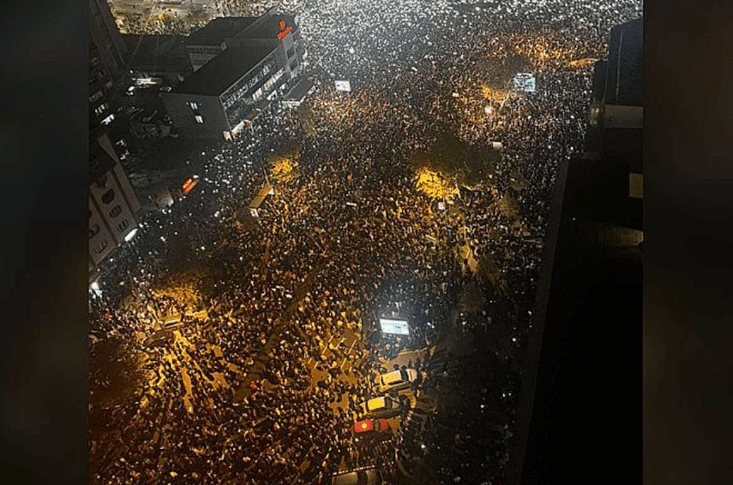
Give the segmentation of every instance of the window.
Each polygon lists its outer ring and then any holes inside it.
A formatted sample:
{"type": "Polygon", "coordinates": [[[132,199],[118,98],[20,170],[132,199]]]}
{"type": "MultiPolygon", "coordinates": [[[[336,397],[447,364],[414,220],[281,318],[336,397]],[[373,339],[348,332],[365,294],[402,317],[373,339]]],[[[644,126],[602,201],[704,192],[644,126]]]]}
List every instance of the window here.
{"type": "Polygon", "coordinates": [[[287,52],[287,56],[288,58],[292,58],[293,57],[295,52],[294,47],[291,47],[287,52]]]}
{"type": "Polygon", "coordinates": [[[203,117],[200,115],[196,115],[195,118],[196,122],[200,124],[203,124],[204,122],[203,117]]]}
{"type": "Polygon", "coordinates": [[[91,239],[97,235],[100,231],[100,227],[98,224],[94,224],[94,225],[90,227],[89,232],[89,239],[91,239]]]}
{"type": "Polygon", "coordinates": [[[94,102],[102,98],[103,97],[103,93],[100,89],[100,91],[95,92],[89,99],[90,102],[94,102]]]}
{"type": "Polygon", "coordinates": [[[290,64],[290,70],[293,71],[298,67],[298,64],[297,59],[290,64]]]}
{"type": "Polygon", "coordinates": [[[123,219],[118,225],[117,228],[119,232],[123,232],[129,225],[129,223],[127,219],[123,219]]]}
{"type": "Polygon", "coordinates": [[[95,249],[96,254],[100,254],[106,249],[108,245],[108,241],[105,239],[96,244],[95,249]]]}
{"type": "Polygon", "coordinates": [[[95,109],[95,114],[100,115],[105,111],[108,107],[106,103],[102,103],[100,106],[95,109]]]}
{"type": "Polygon", "coordinates": [[[118,216],[122,211],[122,209],[120,205],[118,204],[113,207],[109,213],[110,218],[114,218],[118,216]]]}
{"type": "Polygon", "coordinates": [[[189,102],[189,105],[192,110],[199,110],[197,102],[189,102]]]}
{"type": "Polygon", "coordinates": [[[101,189],[102,188],[106,188],[108,180],[106,173],[105,175],[101,176],[96,182],[96,186],[101,189]]]}
{"type": "Polygon", "coordinates": [[[108,204],[112,202],[113,201],[115,197],[115,193],[113,189],[110,189],[102,195],[101,199],[104,204],[108,204]]]}

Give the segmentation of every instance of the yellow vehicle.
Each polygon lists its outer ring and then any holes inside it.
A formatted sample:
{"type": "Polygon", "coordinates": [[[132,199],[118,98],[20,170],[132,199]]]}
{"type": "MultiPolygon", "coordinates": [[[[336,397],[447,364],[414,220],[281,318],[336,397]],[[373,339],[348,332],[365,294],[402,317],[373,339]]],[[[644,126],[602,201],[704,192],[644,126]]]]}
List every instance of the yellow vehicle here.
{"type": "Polygon", "coordinates": [[[387,396],[383,396],[371,399],[361,405],[368,417],[373,418],[380,418],[393,416],[400,413],[401,409],[400,403],[387,396]]]}

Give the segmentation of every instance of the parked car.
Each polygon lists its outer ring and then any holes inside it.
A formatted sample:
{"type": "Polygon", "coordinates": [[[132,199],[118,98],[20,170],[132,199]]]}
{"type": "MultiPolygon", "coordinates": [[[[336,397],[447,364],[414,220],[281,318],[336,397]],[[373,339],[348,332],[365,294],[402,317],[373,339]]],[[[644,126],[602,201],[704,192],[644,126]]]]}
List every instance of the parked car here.
{"type": "Polygon", "coordinates": [[[388,396],[383,396],[381,397],[373,398],[362,404],[362,407],[366,413],[367,417],[372,418],[379,418],[390,417],[400,413],[401,409],[399,402],[394,400],[388,396]]]}
{"type": "Polygon", "coordinates": [[[401,370],[397,370],[383,374],[378,379],[378,383],[380,391],[385,392],[393,390],[399,390],[409,388],[412,382],[418,379],[418,372],[413,369],[405,369],[401,370]]]}
{"type": "Polygon", "coordinates": [[[367,469],[352,471],[333,475],[331,483],[333,485],[381,485],[383,482],[381,472],[375,468],[369,468],[367,469]]]}

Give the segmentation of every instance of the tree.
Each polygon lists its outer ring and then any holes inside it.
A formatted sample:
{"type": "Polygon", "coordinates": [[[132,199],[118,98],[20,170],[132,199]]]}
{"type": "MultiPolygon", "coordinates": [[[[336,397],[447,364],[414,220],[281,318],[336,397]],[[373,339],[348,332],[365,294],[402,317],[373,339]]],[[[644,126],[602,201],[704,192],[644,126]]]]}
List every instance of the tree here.
{"type": "Polygon", "coordinates": [[[527,182],[525,178],[515,169],[511,172],[510,183],[510,187],[518,192],[522,190],[527,186],[527,182]]]}
{"type": "Polygon", "coordinates": [[[506,192],[499,203],[499,208],[503,216],[508,219],[513,220],[517,219],[519,216],[519,211],[520,207],[518,201],[512,197],[506,192]]]}
{"type": "Polygon", "coordinates": [[[501,278],[501,271],[493,255],[489,254],[484,254],[479,259],[479,274],[481,278],[490,283],[496,289],[504,291],[504,284],[501,278]]]}
{"type": "Polygon", "coordinates": [[[481,92],[483,99],[499,104],[503,103],[511,95],[510,91],[503,89],[493,89],[487,85],[481,85],[481,92]]]}
{"type": "Polygon", "coordinates": [[[584,58],[580,59],[574,60],[568,63],[568,67],[573,69],[577,69],[589,67],[595,63],[597,59],[593,58],[584,58]]]}
{"type": "Polygon", "coordinates": [[[411,163],[419,177],[424,168],[439,174],[442,178],[454,180],[454,185],[475,186],[491,183],[491,177],[495,172],[494,166],[501,158],[501,153],[484,146],[472,145],[460,139],[446,126],[436,130],[434,135],[435,139],[431,146],[424,150],[416,150],[411,157],[411,163]]]}
{"type": "Polygon", "coordinates": [[[459,192],[457,187],[443,175],[438,172],[426,167],[422,167],[417,170],[416,179],[417,189],[429,197],[435,199],[439,199],[452,200],[459,192]]]}
{"type": "Polygon", "coordinates": [[[208,279],[208,275],[193,269],[171,275],[163,279],[157,287],[153,289],[153,293],[157,296],[166,296],[171,298],[180,304],[187,304],[195,308],[200,306],[205,296],[201,293],[206,293],[211,283],[208,279]]]}
{"type": "Polygon", "coordinates": [[[300,175],[299,166],[300,154],[300,150],[297,148],[286,153],[277,155],[268,155],[268,164],[270,168],[270,173],[272,178],[279,183],[284,184],[288,184],[296,180],[300,175]]]}
{"type": "Polygon", "coordinates": [[[307,139],[314,139],[317,135],[317,130],[316,125],[314,121],[314,117],[313,110],[309,102],[305,102],[300,105],[297,110],[297,115],[300,121],[304,134],[307,139]]]}
{"type": "Polygon", "coordinates": [[[470,282],[463,287],[459,296],[459,303],[461,310],[470,313],[478,313],[485,309],[485,300],[480,286],[474,282],[470,282]]]}

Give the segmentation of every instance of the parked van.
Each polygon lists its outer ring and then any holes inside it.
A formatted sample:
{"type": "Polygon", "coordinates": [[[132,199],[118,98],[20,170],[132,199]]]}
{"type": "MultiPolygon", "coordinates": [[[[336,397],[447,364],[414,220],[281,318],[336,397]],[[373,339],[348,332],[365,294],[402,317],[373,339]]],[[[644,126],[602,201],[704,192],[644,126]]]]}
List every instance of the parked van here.
{"type": "Polygon", "coordinates": [[[386,392],[392,390],[399,390],[408,388],[413,381],[417,380],[418,376],[418,372],[413,369],[406,369],[402,370],[397,370],[383,374],[379,377],[378,382],[379,388],[381,392],[386,392]]]}
{"type": "Polygon", "coordinates": [[[380,485],[383,483],[381,473],[375,467],[361,470],[342,473],[332,476],[331,485],[380,485]]]}

